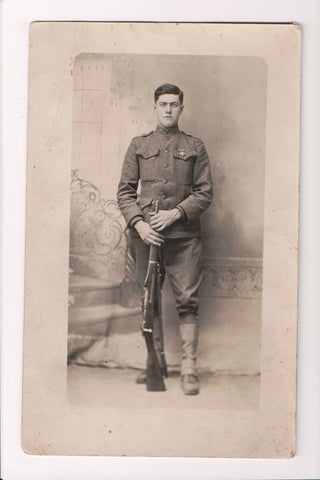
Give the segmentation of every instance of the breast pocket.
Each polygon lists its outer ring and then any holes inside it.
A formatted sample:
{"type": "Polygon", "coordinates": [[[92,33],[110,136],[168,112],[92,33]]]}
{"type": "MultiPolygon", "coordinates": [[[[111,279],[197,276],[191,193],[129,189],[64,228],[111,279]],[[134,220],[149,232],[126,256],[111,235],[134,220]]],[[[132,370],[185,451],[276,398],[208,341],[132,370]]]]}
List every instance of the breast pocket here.
{"type": "Polygon", "coordinates": [[[143,149],[137,151],[138,161],[139,161],[140,177],[141,181],[154,181],[157,176],[159,149],[143,149]]]}
{"type": "Polygon", "coordinates": [[[197,156],[197,152],[193,150],[182,149],[178,149],[174,152],[175,164],[175,175],[178,180],[179,185],[181,183],[185,185],[190,185],[192,184],[194,164],[196,160],[197,156]]]}

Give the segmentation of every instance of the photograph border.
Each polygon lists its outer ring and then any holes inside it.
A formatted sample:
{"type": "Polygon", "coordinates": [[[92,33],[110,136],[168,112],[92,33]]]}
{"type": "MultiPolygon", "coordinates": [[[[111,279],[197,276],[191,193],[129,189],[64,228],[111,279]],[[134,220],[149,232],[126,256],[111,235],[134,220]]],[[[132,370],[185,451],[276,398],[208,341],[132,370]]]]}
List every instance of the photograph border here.
{"type": "Polygon", "coordinates": [[[29,97],[27,188],[24,347],[23,394],[23,447],[27,453],[43,454],[152,456],[258,458],[290,458],[295,451],[297,297],[298,237],[300,96],[300,27],[296,25],[151,23],[34,22],[30,30],[29,97]],[[72,134],[72,116],[73,60],[79,51],[142,53],[172,53],[171,40],[176,54],[262,57],[267,64],[268,75],[264,199],[264,230],[260,405],[256,412],[211,409],[190,411],[187,422],[183,410],[173,408],[159,411],[156,418],[153,409],[141,411],[138,406],[127,411],[106,405],[99,409],[71,408],[65,396],[66,321],[67,317],[69,268],[69,225],[70,153],[72,134]],[[192,443],[185,437],[181,438],[181,426],[194,433],[192,443]],[[141,438],[141,427],[145,422],[153,424],[152,429],[144,430],[141,438]],[[167,434],[176,439],[173,443],[166,441],[167,434]],[[65,435],[61,438],[60,424],[65,427],[65,435]],[[84,430],[91,440],[83,442],[84,430]],[[105,429],[114,433],[108,436],[105,429]]]}
{"type": "MultiPolygon", "coordinates": [[[[281,9],[278,2],[269,2],[268,9],[253,14],[253,2],[245,2],[240,9],[235,8],[231,19],[226,9],[231,3],[226,1],[225,9],[216,16],[219,21],[286,21],[293,18],[302,25],[304,34],[303,50],[304,80],[303,102],[302,159],[301,244],[300,257],[303,261],[299,279],[304,282],[300,290],[300,317],[303,313],[304,325],[299,327],[298,412],[298,432],[297,457],[290,460],[231,460],[211,459],[207,461],[176,460],[187,467],[185,472],[191,472],[195,463],[199,466],[216,466],[219,478],[276,478],[281,473],[283,478],[298,478],[305,475],[315,479],[319,471],[319,463],[316,454],[319,448],[319,433],[313,429],[319,414],[317,399],[319,395],[319,383],[314,366],[318,364],[319,344],[316,340],[318,303],[314,302],[319,284],[318,271],[314,268],[319,254],[315,247],[319,244],[319,223],[312,214],[318,205],[319,195],[315,187],[316,174],[319,170],[314,150],[320,151],[317,139],[318,112],[314,111],[314,96],[320,95],[316,88],[319,77],[319,60],[316,56],[319,33],[319,24],[316,20],[316,2],[308,2],[309,10],[305,3],[291,7],[289,2],[284,2],[281,9]],[[305,324],[313,327],[312,334],[305,324]],[[306,163],[307,156],[311,157],[310,163],[306,163]],[[312,259],[309,246],[313,250],[312,259]],[[312,365],[314,371],[308,373],[312,365]],[[308,411],[313,413],[311,418],[308,411]]],[[[14,259],[14,269],[10,272],[6,261],[3,268],[6,281],[4,295],[6,299],[5,314],[10,317],[11,328],[6,320],[3,327],[2,344],[2,358],[5,364],[11,363],[16,379],[21,379],[21,345],[22,333],[21,314],[23,288],[24,175],[16,177],[16,170],[24,171],[26,141],[27,69],[26,65],[27,51],[27,35],[29,22],[39,18],[48,20],[57,19],[84,19],[81,10],[84,2],[78,2],[77,9],[68,12],[58,4],[55,11],[39,4],[35,6],[26,5],[20,9],[18,23],[13,4],[20,2],[12,1],[10,6],[5,5],[5,37],[7,41],[4,58],[5,69],[3,75],[6,79],[2,104],[8,121],[3,129],[3,135],[6,139],[4,150],[6,160],[4,193],[5,199],[4,227],[12,233],[6,235],[3,243],[7,254],[14,259]],[[25,56],[20,65],[15,64],[13,54],[19,45],[25,56]],[[20,191],[16,205],[11,202],[10,189],[20,191]],[[21,142],[14,144],[15,133],[8,131],[13,124],[16,128],[15,132],[19,131],[21,142]],[[14,90],[8,79],[15,72],[14,90]],[[18,302],[12,300],[13,290],[17,296],[18,302]],[[12,31],[14,23],[18,29],[12,31]],[[17,111],[21,116],[18,120],[17,111]]],[[[10,386],[8,374],[4,374],[2,380],[2,404],[11,406],[3,421],[3,457],[4,479],[20,478],[16,474],[19,468],[26,478],[35,478],[35,471],[29,476],[31,465],[37,469],[38,478],[52,478],[56,478],[62,459],[43,457],[27,457],[21,451],[19,445],[19,408],[21,396],[21,385],[10,386]]],[[[93,465],[92,459],[80,458],[75,459],[63,458],[63,470],[78,479],[84,465],[93,465]]],[[[127,459],[118,459],[117,472],[130,466],[137,467],[138,462],[127,459]]],[[[98,19],[97,6],[92,4],[91,19],[98,19]]],[[[96,465],[102,465],[106,459],[96,459],[96,465]]],[[[100,472],[96,478],[103,478],[104,466],[100,472]]],[[[163,467],[169,462],[159,460],[163,467]]],[[[184,12],[186,20],[191,11],[184,12]]],[[[118,19],[123,20],[122,16],[118,11],[118,19]]],[[[109,466],[114,462],[107,458],[109,466]]],[[[175,19],[181,16],[180,9],[175,19]]],[[[150,462],[143,460],[146,467],[150,462]]],[[[157,473],[166,471],[160,468],[157,473]]],[[[210,478],[205,473],[203,478],[210,478]]],[[[135,15],[131,12],[133,20],[135,15]]]]}

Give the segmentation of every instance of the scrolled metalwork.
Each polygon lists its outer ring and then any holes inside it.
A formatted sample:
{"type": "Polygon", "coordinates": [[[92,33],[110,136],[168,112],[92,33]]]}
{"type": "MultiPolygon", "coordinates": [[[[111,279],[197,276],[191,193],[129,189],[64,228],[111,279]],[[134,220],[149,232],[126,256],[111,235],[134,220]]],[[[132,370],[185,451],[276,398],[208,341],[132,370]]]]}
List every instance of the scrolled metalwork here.
{"type": "Polygon", "coordinates": [[[72,170],[71,175],[71,205],[70,228],[70,253],[78,255],[91,255],[108,256],[120,248],[122,253],[123,249],[121,245],[123,238],[123,228],[120,222],[121,214],[116,201],[103,199],[99,189],[92,183],[78,176],[78,170],[72,170]]]}

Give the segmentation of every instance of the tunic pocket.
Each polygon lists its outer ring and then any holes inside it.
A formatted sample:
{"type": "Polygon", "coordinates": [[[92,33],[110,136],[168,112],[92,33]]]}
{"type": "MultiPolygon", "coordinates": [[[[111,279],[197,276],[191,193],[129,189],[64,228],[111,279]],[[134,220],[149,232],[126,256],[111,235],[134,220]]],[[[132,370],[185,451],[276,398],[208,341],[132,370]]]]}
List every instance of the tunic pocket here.
{"type": "Polygon", "coordinates": [[[140,177],[141,181],[154,181],[157,175],[158,163],[159,149],[152,149],[142,149],[137,151],[138,161],[139,161],[140,177]]]}
{"type": "Polygon", "coordinates": [[[148,199],[143,198],[139,198],[138,203],[140,207],[142,210],[147,207],[150,207],[153,201],[153,197],[152,199],[148,198],[148,199]]]}
{"type": "Polygon", "coordinates": [[[148,222],[149,224],[150,220],[150,216],[148,214],[152,209],[153,211],[153,198],[142,198],[140,197],[138,201],[138,203],[144,215],[144,220],[148,222]]]}
{"type": "Polygon", "coordinates": [[[175,162],[175,175],[179,182],[184,185],[192,185],[194,163],[195,163],[197,156],[197,151],[193,150],[179,148],[174,152],[175,162]]]}

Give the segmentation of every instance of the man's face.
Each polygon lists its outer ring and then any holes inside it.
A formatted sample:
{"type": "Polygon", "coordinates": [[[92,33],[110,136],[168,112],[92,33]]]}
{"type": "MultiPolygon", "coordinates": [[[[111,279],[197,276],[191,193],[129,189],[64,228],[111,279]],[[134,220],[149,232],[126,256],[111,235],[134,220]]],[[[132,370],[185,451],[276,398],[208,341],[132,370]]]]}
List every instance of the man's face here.
{"type": "Polygon", "coordinates": [[[178,121],[184,107],[180,104],[179,95],[173,94],[164,94],[160,95],[154,107],[157,118],[158,123],[161,127],[168,128],[172,127],[178,124],[178,121]]]}

